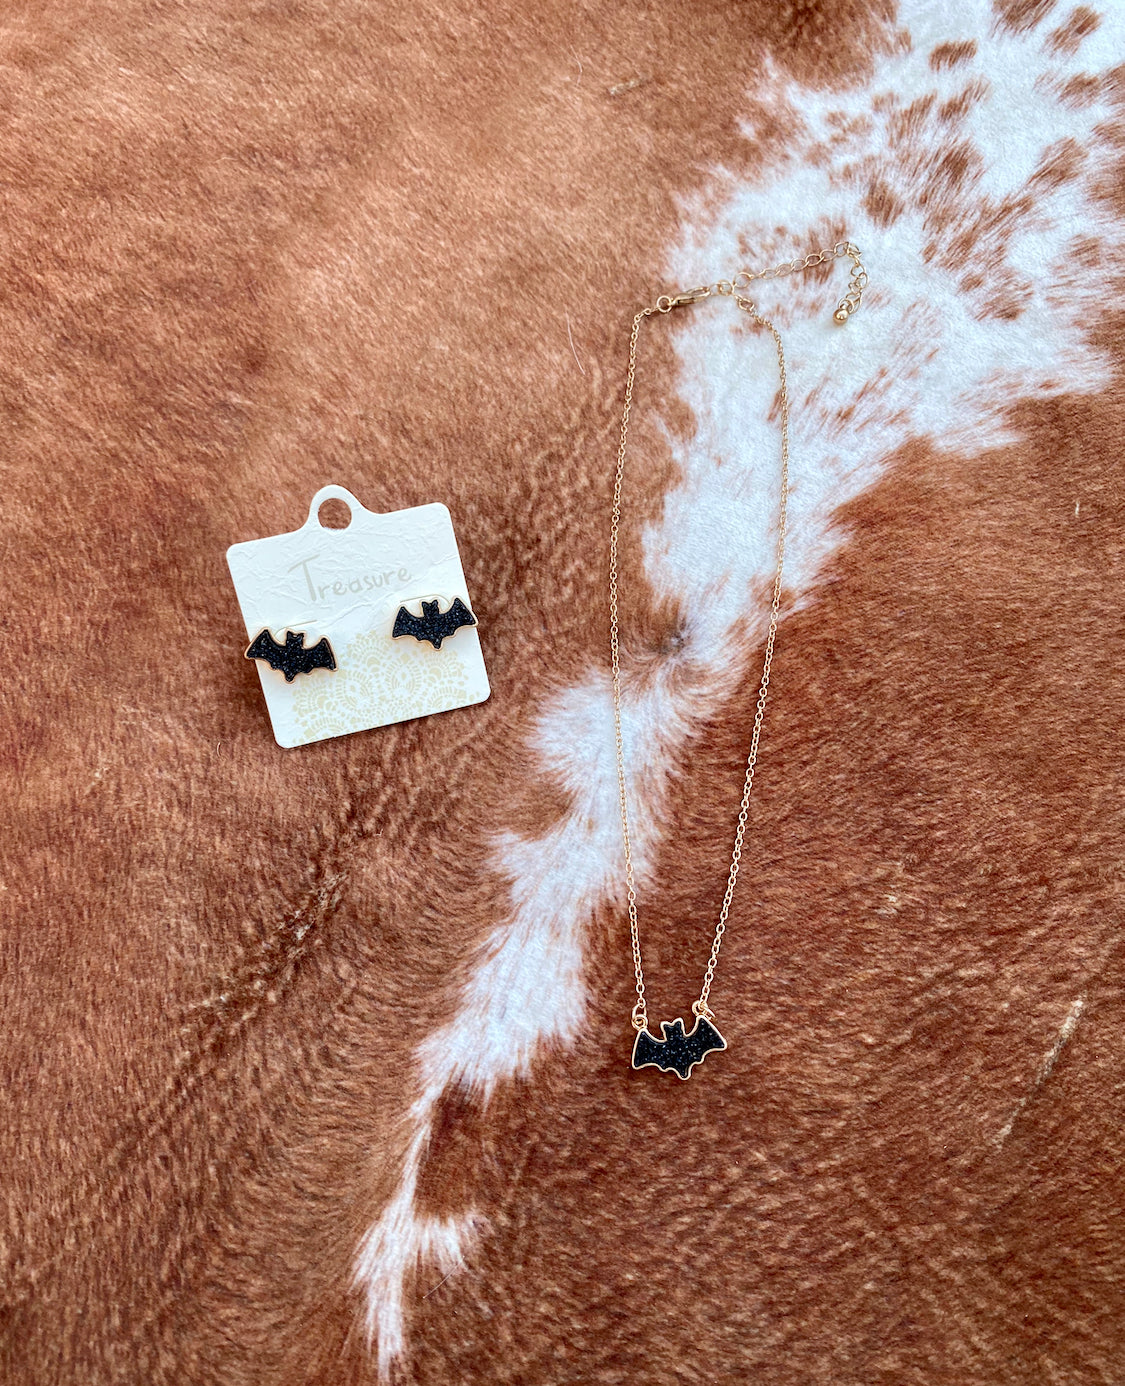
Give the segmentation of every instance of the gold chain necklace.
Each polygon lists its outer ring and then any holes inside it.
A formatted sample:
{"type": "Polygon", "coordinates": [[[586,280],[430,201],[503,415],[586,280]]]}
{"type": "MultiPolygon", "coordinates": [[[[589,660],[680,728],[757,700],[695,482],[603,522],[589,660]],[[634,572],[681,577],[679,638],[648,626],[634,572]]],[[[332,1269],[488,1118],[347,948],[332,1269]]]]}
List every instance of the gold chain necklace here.
{"type": "Polygon", "coordinates": [[[616,756],[628,907],[637,999],[631,1017],[636,1034],[632,1059],[634,1069],[652,1065],[685,1079],[710,1050],[728,1047],[714,1024],[709,998],[739,872],[780,609],[789,480],[789,399],[784,351],[780,334],[746,294],[753,281],[784,277],[846,255],[852,262],[848,289],[832,316],[841,325],[857,309],[868,280],[857,247],[847,241],[759,272],[743,270],[730,279],[658,298],[655,304],[638,312],[633,319],[613,500],[610,553],[610,635],[616,756]],[[622,491],[640,324],[655,313],[667,314],[675,308],[697,303],[713,296],[729,297],[774,339],[779,371],[781,412],[781,479],[776,566],[763,666],[727,883],[699,998],[691,1006],[696,1022],[686,1033],[682,1019],[661,1023],[663,1039],[658,1040],[648,1029],[647,1005],[637,918],[637,902],[630,836],[621,719],[621,682],[618,603],[618,550],[622,491]]]}

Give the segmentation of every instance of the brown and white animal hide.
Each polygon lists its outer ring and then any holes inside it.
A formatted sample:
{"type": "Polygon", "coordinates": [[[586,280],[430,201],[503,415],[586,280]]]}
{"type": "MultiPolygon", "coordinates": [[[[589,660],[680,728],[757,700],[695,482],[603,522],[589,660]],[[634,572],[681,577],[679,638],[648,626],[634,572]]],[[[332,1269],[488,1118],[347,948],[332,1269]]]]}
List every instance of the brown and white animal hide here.
{"type": "MultiPolygon", "coordinates": [[[[6,812],[0,875],[0,1017],[6,1118],[0,1128],[0,1378],[5,1386],[417,1386],[771,1382],[775,1386],[1117,1386],[1125,1377],[1125,960],[1122,953],[1122,288],[1125,6],[1029,0],[784,5],[681,0],[634,6],[344,0],[11,0],[0,17],[4,663],[0,692],[6,812]],[[607,576],[610,506],[631,316],[662,293],[776,263],[846,238],[860,245],[872,282],[856,315],[835,326],[845,262],[762,284],[756,301],[786,340],[792,409],[792,493],[783,609],[742,870],[710,1002],[728,1042],[685,1082],[630,1066],[632,989],[609,679],[607,576]],[[441,500],[453,514],[494,692],[486,704],[288,751],[273,744],[222,556],[228,543],[297,527],[315,490],[331,480],[379,511],[441,500]]],[[[777,374],[769,336],[718,298],[643,323],[621,528],[624,742],[652,1022],[690,1015],[726,880],[768,617],[780,474],[777,374]]]]}

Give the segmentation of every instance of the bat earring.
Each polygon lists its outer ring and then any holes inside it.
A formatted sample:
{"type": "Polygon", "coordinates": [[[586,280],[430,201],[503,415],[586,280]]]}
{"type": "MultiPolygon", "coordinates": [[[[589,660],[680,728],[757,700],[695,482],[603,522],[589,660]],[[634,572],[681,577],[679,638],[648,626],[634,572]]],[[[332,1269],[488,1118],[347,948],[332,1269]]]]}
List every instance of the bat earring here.
{"type": "Polygon", "coordinates": [[[462,627],[477,625],[476,618],[459,596],[454,598],[446,612],[440,612],[440,601],[422,601],[422,613],[420,617],[411,613],[405,605],[399,607],[392,632],[392,638],[410,635],[420,642],[429,641],[436,650],[440,650],[443,640],[453,635],[462,627]]]}
{"type": "Polygon", "coordinates": [[[245,651],[245,657],[252,660],[264,660],[273,670],[283,672],[286,682],[291,683],[298,674],[309,673],[318,668],[333,670],[337,668],[336,660],[328,639],[324,636],[313,646],[305,648],[305,633],[287,631],[284,645],[275,640],[268,628],[262,628],[245,651]]]}

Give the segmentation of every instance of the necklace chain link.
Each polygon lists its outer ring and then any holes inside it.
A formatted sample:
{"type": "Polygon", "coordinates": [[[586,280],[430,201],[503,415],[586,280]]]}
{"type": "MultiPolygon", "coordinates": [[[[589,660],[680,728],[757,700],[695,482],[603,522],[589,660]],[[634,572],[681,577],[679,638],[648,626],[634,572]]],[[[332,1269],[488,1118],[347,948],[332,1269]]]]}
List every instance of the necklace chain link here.
{"type": "Polygon", "coordinates": [[[618,565],[621,503],[640,326],[646,318],[717,296],[732,297],[737,307],[772,336],[777,356],[780,388],[781,479],[775,572],[761,677],[728,878],[699,998],[691,1005],[694,1016],[713,1020],[709,997],[739,873],[781,604],[789,480],[789,397],[784,350],[778,328],[761,314],[746,292],[755,281],[785,277],[845,256],[852,260],[848,288],[834,312],[833,319],[842,325],[857,308],[869,281],[857,247],[847,240],[762,271],[741,270],[730,279],[659,297],[655,304],[638,312],[633,318],[612,508],[609,579],[610,636],[616,760],[625,866],[626,890],[637,999],[630,1018],[637,1032],[648,1028],[647,1004],[638,926],[636,883],[630,834],[622,728],[618,565]]]}

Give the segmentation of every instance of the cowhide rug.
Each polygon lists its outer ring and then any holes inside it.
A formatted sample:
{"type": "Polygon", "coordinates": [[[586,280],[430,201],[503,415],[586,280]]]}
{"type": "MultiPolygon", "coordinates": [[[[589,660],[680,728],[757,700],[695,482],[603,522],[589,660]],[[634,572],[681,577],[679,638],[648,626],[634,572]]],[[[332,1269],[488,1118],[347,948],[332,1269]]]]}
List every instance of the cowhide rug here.
{"type": "MultiPolygon", "coordinates": [[[[376,1386],[380,1383],[709,1383],[834,1386],[1125,1381],[1125,960],[1122,955],[1122,288],[1125,6],[1026,0],[885,3],[407,4],[397,0],[11,0],[0,16],[4,662],[0,696],[6,772],[0,983],[3,1076],[0,1379],[8,1386],[376,1386]],[[741,877],[710,1003],[729,1044],[690,1077],[630,1070],[632,988],[609,694],[607,575],[610,505],[631,315],[663,294],[847,240],[861,246],[871,285],[847,326],[833,324],[845,264],[763,285],[756,301],[785,334],[793,405],[791,524],[785,596],[741,877]],[[223,556],[229,543],[295,528],[327,481],[381,511],[441,500],[453,514],[493,689],[486,704],[288,751],[273,742],[223,556]]],[[[689,1014],[722,898],[761,666],[780,478],[776,375],[769,339],[726,301],[708,301],[644,323],[623,508],[625,740],[653,1021],[689,1014]]]]}

